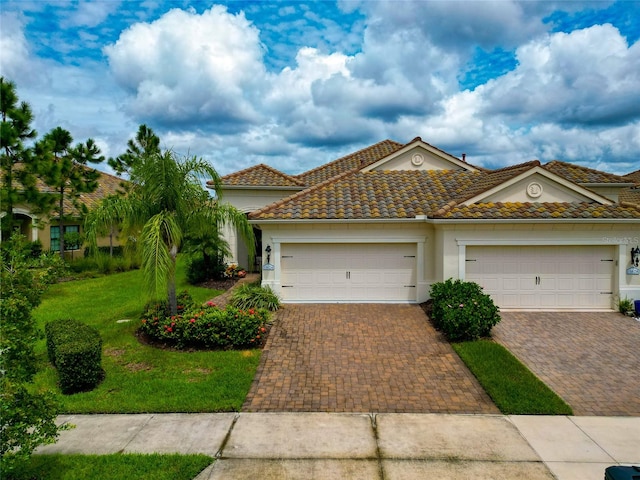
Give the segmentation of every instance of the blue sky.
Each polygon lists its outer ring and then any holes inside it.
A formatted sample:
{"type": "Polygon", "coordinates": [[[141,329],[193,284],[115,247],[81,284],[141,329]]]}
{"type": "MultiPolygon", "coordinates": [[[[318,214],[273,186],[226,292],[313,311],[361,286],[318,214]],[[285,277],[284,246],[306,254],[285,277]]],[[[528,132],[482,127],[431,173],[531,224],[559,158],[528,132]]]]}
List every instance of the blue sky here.
{"type": "Polygon", "coordinates": [[[488,167],[500,167],[534,159],[558,159],[622,174],[640,169],[640,1],[402,1],[263,1],[197,2],[152,0],[52,1],[4,0],[0,5],[0,73],[17,84],[20,97],[30,103],[36,116],[35,126],[41,136],[58,125],[69,130],[78,142],[92,136],[107,156],[119,155],[142,122],[154,128],[167,149],[208,159],[221,174],[265,162],[288,173],[298,173],[387,138],[406,143],[416,136],[456,156],[466,153],[469,162],[488,167]]]}

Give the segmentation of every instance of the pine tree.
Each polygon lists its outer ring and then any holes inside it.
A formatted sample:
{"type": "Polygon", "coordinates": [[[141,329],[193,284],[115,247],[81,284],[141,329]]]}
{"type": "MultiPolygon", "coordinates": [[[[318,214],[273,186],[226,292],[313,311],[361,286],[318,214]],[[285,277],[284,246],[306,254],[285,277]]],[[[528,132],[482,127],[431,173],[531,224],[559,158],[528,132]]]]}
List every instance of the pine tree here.
{"type": "Polygon", "coordinates": [[[144,124],[139,126],[135,139],[129,139],[126,152],[115,158],[110,158],[108,161],[109,166],[111,166],[119,176],[125,174],[129,175],[134,164],[142,157],[148,157],[160,153],[160,140],[153,130],[144,124]]]}
{"type": "Polygon", "coordinates": [[[2,211],[6,213],[2,222],[3,237],[8,238],[13,230],[14,216],[14,206],[21,204],[28,204],[32,212],[37,213],[47,212],[51,205],[50,198],[37,190],[35,173],[43,159],[42,153],[24,144],[37,136],[37,132],[30,127],[34,117],[28,103],[19,101],[15,84],[0,77],[0,112],[1,116],[0,137],[0,169],[1,173],[0,204],[2,211]]]}
{"type": "Polygon", "coordinates": [[[56,127],[44,136],[43,140],[38,144],[38,148],[49,153],[49,161],[41,166],[40,171],[43,181],[50,187],[55,190],[57,218],[60,231],[59,253],[62,258],[64,254],[64,223],[66,219],[65,200],[69,200],[82,216],[87,212],[86,206],[79,201],[80,195],[84,193],[91,193],[97,189],[100,173],[95,169],[88,167],[89,163],[96,164],[104,161],[104,157],[100,155],[100,150],[93,139],[88,139],[85,144],[79,143],[74,147],[72,145],[73,139],[70,133],[60,127],[56,127]]]}

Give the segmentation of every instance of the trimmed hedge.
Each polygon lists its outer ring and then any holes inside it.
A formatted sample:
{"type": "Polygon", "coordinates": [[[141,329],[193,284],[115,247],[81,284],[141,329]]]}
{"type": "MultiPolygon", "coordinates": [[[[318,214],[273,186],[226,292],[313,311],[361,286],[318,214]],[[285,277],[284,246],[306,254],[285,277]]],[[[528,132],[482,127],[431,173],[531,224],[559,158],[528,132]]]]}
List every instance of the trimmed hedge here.
{"type": "Polygon", "coordinates": [[[482,287],[473,282],[466,282],[449,279],[446,281],[433,284],[430,293],[433,303],[432,318],[437,329],[443,332],[450,341],[459,341],[472,340],[489,336],[491,328],[500,321],[499,310],[488,295],[483,293],[482,287]]]}
{"type": "Polygon", "coordinates": [[[73,319],[62,319],[47,323],[45,327],[48,358],[58,371],[61,391],[65,394],[69,394],[92,390],[101,382],[104,376],[104,371],[101,366],[102,340],[97,329],[73,319]]]}

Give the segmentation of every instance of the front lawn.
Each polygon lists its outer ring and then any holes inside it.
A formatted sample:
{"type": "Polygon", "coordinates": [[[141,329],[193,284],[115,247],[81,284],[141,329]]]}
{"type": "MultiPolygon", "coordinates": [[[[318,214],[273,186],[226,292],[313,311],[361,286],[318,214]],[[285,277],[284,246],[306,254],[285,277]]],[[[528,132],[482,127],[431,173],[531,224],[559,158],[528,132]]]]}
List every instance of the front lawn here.
{"type": "Polygon", "coordinates": [[[486,340],[478,340],[469,342],[451,343],[453,348],[474,375],[503,414],[519,414],[572,415],[571,407],[567,404],[550,389],[504,347],[492,341],[486,340]]]}
{"type": "Polygon", "coordinates": [[[7,478],[11,480],[84,480],[89,479],[112,480],[191,480],[213,462],[213,458],[203,455],[114,454],[110,455],[34,455],[26,465],[7,478]]]}
{"type": "MultiPolygon", "coordinates": [[[[139,318],[145,302],[141,271],[131,271],[98,278],[60,283],[51,287],[33,314],[42,328],[47,321],[63,318],[72,318],[96,327],[104,340],[102,365],[106,372],[105,380],[94,391],[69,395],[59,395],[63,413],[99,413],[200,412],[239,411],[251,385],[260,357],[260,350],[229,351],[204,351],[184,352],[164,350],[141,344],[134,334],[139,325],[139,318]]],[[[56,370],[48,363],[44,339],[37,346],[40,370],[35,379],[36,388],[59,392],[56,370]]],[[[178,290],[187,289],[196,301],[203,302],[222,292],[186,285],[184,269],[180,268],[178,275],[178,290]]]]}

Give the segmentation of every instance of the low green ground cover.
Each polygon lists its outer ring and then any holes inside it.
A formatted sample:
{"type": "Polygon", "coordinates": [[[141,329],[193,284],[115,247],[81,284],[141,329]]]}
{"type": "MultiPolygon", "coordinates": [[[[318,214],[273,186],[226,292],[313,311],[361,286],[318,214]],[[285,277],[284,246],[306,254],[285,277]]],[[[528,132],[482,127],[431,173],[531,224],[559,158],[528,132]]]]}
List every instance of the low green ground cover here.
{"type": "Polygon", "coordinates": [[[557,415],[572,415],[571,408],[504,347],[490,340],[479,340],[452,344],[454,349],[483,387],[503,414],[534,414],[557,415]]]}
{"type": "MultiPolygon", "coordinates": [[[[215,412],[239,410],[249,389],[260,358],[260,350],[222,351],[196,351],[182,352],[155,348],[141,343],[135,335],[146,300],[143,288],[142,272],[138,270],[97,278],[60,283],[52,286],[44,297],[41,305],[33,313],[42,328],[49,321],[62,318],[73,318],[98,328],[103,341],[102,365],[106,373],[104,381],[93,391],[59,396],[63,413],[215,412]]],[[[47,359],[45,341],[41,340],[37,347],[41,370],[36,376],[35,388],[60,393],[57,383],[58,377],[47,359]]],[[[196,301],[203,302],[222,292],[187,285],[183,266],[180,262],[178,274],[178,290],[187,289],[196,301]]]]}
{"type": "Polygon", "coordinates": [[[7,480],[84,480],[89,479],[112,480],[191,480],[213,462],[213,458],[203,455],[114,454],[110,455],[34,455],[27,464],[13,474],[7,480]]]}

